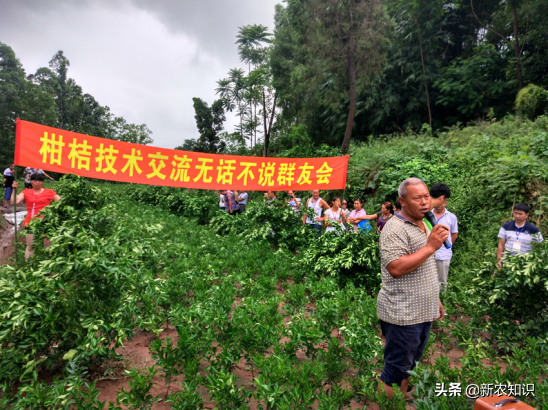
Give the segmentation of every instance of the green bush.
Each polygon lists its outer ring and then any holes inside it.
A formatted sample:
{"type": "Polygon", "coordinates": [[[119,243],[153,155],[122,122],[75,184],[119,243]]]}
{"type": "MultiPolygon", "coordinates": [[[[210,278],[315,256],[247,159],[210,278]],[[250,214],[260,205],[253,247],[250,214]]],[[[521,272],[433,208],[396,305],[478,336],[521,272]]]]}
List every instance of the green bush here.
{"type": "Polygon", "coordinates": [[[314,273],[319,276],[327,275],[337,278],[341,285],[351,282],[365,288],[370,294],[376,294],[380,286],[381,281],[380,260],[378,241],[378,235],[374,233],[355,233],[346,231],[339,235],[331,232],[321,236],[318,240],[312,241],[304,251],[299,265],[306,272],[314,273]]]}
{"type": "Polygon", "coordinates": [[[177,215],[186,217],[197,218],[199,224],[204,225],[208,224],[211,218],[218,208],[219,198],[213,191],[205,190],[189,190],[178,188],[158,186],[144,186],[134,186],[129,192],[129,197],[139,202],[146,203],[166,209],[177,215]]]}
{"type": "MultiPolygon", "coordinates": [[[[114,355],[114,349],[122,345],[132,334],[137,325],[154,331],[160,320],[158,302],[162,300],[161,281],[154,276],[158,267],[158,255],[151,245],[151,238],[145,237],[136,230],[131,219],[119,213],[112,206],[96,209],[105,202],[100,200],[101,195],[82,178],[71,176],[63,180],[62,200],[45,209],[43,219],[36,220],[31,224],[40,232],[45,232],[53,244],[47,249],[38,246],[34,257],[17,270],[8,265],[0,265],[0,314],[3,319],[0,323],[0,366],[4,371],[0,372],[0,381],[11,383],[18,378],[36,380],[38,370],[48,366],[66,365],[69,360],[88,365],[98,359],[114,355]],[[90,195],[81,197],[82,191],[90,195]]],[[[148,226],[142,228],[150,234],[157,228],[148,226]]]]}
{"type": "MultiPolygon", "coordinates": [[[[520,254],[516,256],[508,256],[505,260],[502,268],[495,269],[494,262],[484,262],[483,267],[476,271],[475,285],[471,291],[481,312],[476,311],[474,316],[481,318],[482,314],[489,317],[486,329],[499,346],[504,347],[515,342],[524,343],[527,337],[538,337],[545,338],[548,333],[548,268],[546,264],[548,257],[548,244],[544,242],[534,247],[534,251],[528,254],[520,254]]],[[[548,344],[548,338],[543,342],[548,344]]]]}
{"type": "Polygon", "coordinates": [[[548,92],[542,88],[532,84],[529,85],[520,90],[516,96],[515,107],[518,114],[524,117],[532,120],[533,119],[548,112],[548,92]]]}
{"type": "Polygon", "coordinates": [[[274,245],[291,250],[295,250],[308,244],[315,237],[312,231],[302,225],[302,220],[289,205],[281,201],[276,201],[270,204],[262,203],[255,203],[248,207],[245,213],[240,215],[230,215],[225,212],[219,212],[211,218],[210,226],[217,233],[221,235],[227,235],[231,233],[244,237],[249,241],[260,240],[265,240],[274,245]]]}

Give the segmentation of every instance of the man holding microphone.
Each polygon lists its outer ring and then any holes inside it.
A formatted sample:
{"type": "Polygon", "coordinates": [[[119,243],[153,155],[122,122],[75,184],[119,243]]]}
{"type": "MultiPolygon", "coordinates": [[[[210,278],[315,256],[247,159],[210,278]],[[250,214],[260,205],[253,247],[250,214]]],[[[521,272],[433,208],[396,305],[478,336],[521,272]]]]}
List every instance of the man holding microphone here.
{"type": "Polygon", "coordinates": [[[399,200],[403,209],[387,221],[380,235],[380,242],[382,285],[377,300],[377,314],[381,325],[382,333],[386,340],[384,351],[385,364],[380,378],[384,383],[383,387],[389,398],[393,397],[392,385],[396,384],[405,395],[407,393],[409,372],[421,358],[428,339],[432,321],[444,318],[444,309],[439,297],[439,286],[435,255],[449,235],[449,227],[439,224],[430,230],[423,221],[425,214],[432,208],[429,191],[423,181],[417,178],[408,178],[401,183],[398,190],[399,200]]]}

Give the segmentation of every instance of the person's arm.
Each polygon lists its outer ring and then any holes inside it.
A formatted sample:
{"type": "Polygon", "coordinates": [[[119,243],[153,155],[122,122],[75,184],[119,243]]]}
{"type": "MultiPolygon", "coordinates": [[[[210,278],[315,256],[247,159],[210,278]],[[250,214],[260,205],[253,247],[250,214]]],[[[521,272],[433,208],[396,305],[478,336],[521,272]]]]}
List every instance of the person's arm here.
{"type": "Polygon", "coordinates": [[[397,278],[414,271],[442,246],[443,242],[449,237],[449,227],[439,224],[434,227],[429,236],[426,245],[413,254],[404,255],[386,265],[388,271],[392,277],[397,278]]]}
{"type": "Polygon", "coordinates": [[[61,199],[59,195],[56,194],[53,198],[52,200],[55,202],[61,201],[59,200],[61,199]]]}
{"type": "Polygon", "coordinates": [[[451,239],[453,245],[458,237],[458,232],[453,232],[455,233],[451,233],[451,239]]]}
{"type": "Polygon", "coordinates": [[[378,215],[375,213],[376,214],[357,216],[354,219],[354,223],[358,223],[363,220],[372,220],[377,219],[378,215]]]}
{"type": "Polygon", "coordinates": [[[345,224],[346,224],[347,221],[346,218],[344,211],[342,211],[341,214],[342,223],[345,224]]]}
{"type": "Polygon", "coordinates": [[[323,217],[318,217],[317,216],[316,221],[320,222],[323,222],[325,226],[328,226],[329,216],[326,210],[326,212],[323,217]]]}
{"type": "Polygon", "coordinates": [[[444,307],[440,299],[439,301],[439,311],[440,315],[439,317],[435,319],[435,321],[439,321],[443,319],[445,315],[444,307]]]}
{"type": "Polygon", "coordinates": [[[44,175],[51,180],[54,181],[54,178],[50,177],[47,173],[43,172],[44,175]]]}
{"type": "Polygon", "coordinates": [[[496,265],[499,269],[502,265],[501,260],[502,260],[502,256],[504,252],[506,240],[507,239],[499,238],[499,242],[497,252],[497,263],[496,265]]]}
{"type": "Polygon", "coordinates": [[[21,203],[24,200],[25,196],[25,195],[23,191],[18,194],[16,198],[14,198],[15,193],[15,189],[18,188],[18,183],[14,181],[13,186],[14,189],[13,189],[11,194],[10,203],[12,206],[14,203],[14,199],[17,204],[21,203]]]}
{"type": "Polygon", "coordinates": [[[305,225],[307,217],[307,213],[308,205],[309,200],[306,201],[306,206],[304,211],[303,213],[303,217],[302,221],[303,225],[305,225]]]}
{"type": "Polygon", "coordinates": [[[321,207],[325,209],[325,210],[330,209],[330,207],[325,200],[322,200],[320,204],[321,207]]]}
{"type": "Polygon", "coordinates": [[[229,213],[231,214],[233,213],[233,209],[234,199],[232,195],[227,195],[229,208],[229,213]]]}

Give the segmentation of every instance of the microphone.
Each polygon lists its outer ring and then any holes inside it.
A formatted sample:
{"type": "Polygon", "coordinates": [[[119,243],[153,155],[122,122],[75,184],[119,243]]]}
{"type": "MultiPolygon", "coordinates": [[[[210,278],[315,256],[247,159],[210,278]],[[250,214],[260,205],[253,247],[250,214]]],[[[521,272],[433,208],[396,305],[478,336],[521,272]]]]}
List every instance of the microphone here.
{"type": "MultiPolygon", "coordinates": [[[[431,211],[427,211],[424,216],[432,226],[433,227],[438,224],[438,222],[435,216],[431,211]]],[[[448,249],[452,247],[452,244],[449,243],[448,239],[446,239],[443,244],[444,245],[446,249],[448,249]]]]}

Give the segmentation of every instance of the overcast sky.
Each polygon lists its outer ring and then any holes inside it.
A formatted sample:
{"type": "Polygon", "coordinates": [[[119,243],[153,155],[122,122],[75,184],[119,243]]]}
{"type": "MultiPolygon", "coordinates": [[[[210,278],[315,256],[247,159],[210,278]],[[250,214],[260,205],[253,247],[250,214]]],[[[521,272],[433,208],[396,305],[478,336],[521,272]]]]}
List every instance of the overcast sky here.
{"type": "MultiPolygon", "coordinates": [[[[153,132],[154,146],[169,148],[182,144],[183,140],[198,137],[191,98],[199,97],[211,104],[215,98],[216,81],[225,77],[231,67],[245,67],[240,63],[235,43],[238,27],[250,24],[263,24],[273,31],[274,6],[282,0],[24,0],[0,0],[0,41],[10,45],[28,74],[35,72],[38,67],[47,66],[52,56],[61,49],[70,62],[69,75],[88,93],[94,96],[100,104],[109,106],[115,115],[122,116],[129,122],[140,124],[145,123],[153,132]]],[[[231,132],[236,121],[230,114],[224,128],[231,132]]]]}

